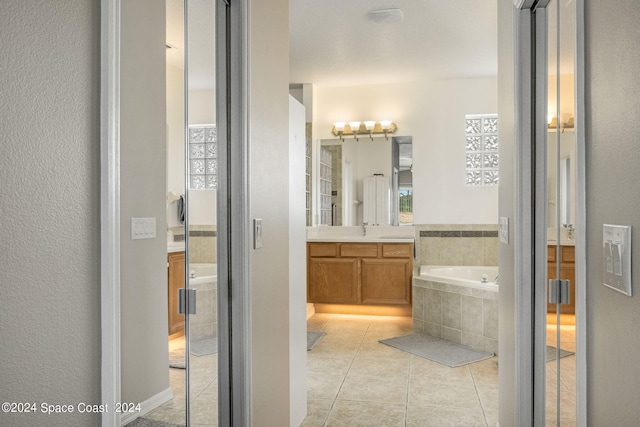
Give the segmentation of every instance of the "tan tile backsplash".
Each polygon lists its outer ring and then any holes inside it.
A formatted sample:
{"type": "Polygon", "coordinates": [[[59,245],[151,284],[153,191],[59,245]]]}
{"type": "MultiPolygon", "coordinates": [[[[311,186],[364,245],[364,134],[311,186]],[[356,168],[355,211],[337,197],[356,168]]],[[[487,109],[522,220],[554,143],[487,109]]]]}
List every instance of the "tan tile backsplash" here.
{"type": "MultiPolygon", "coordinates": [[[[190,225],[189,244],[189,255],[191,263],[217,263],[216,243],[217,234],[215,225],[190,225]]],[[[173,227],[172,229],[175,241],[184,241],[184,227],[173,227]]]]}
{"type": "Polygon", "coordinates": [[[498,266],[498,224],[415,224],[417,260],[415,266],[417,271],[420,265],[475,265],[498,266]]]}

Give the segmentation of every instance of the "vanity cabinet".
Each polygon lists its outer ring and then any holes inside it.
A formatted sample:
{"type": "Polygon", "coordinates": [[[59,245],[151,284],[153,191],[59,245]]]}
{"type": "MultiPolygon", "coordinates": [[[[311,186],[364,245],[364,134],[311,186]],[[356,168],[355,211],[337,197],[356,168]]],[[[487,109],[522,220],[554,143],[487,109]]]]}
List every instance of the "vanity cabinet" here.
{"type": "Polygon", "coordinates": [[[411,301],[411,279],[413,267],[413,243],[373,243],[307,242],[307,288],[308,302],[315,303],[373,305],[409,305],[411,301]]]}
{"type": "Polygon", "coordinates": [[[173,338],[184,335],[184,326],[185,324],[184,315],[178,312],[178,289],[184,288],[185,272],[185,252],[168,253],[168,335],[173,338]]]}
{"type": "MultiPolygon", "coordinates": [[[[576,287],[575,274],[575,246],[560,246],[560,279],[570,281],[570,300],[569,304],[564,304],[559,307],[562,314],[575,314],[575,291],[576,287]]],[[[548,245],[548,279],[557,278],[557,273],[558,260],[557,253],[557,246],[548,245]]],[[[548,304],[548,313],[556,313],[556,304],[548,304]]]]}

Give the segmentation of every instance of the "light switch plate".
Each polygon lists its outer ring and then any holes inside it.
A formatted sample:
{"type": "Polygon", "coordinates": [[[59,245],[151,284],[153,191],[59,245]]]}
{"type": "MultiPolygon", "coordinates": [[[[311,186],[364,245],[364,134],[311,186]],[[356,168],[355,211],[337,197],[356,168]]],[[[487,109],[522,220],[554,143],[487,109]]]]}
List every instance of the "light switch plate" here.
{"type": "Polygon", "coordinates": [[[499,241],[502,243],[509,244],[509,218],[507,217],[500,217],[499,220],[499,241]]]}
{"type": "Polygon", "coordinates": [[[254,225],[254,249],[257,249],[262,247],[262,219],[256,217],[253,221],[254,225]]]}
{"type": "Polygon", "coordinates": [[[131,239],[149,239],[156,238],[156,217],[150,218],[131,218],[131,239]]]}
{"type": "Polygon", "coordinates": [[[606,224],[603,227],[603,284],[608,287],[624,294],[628,296],[632,296],[631,281],[631,226],[610,225],[606,224]]]}

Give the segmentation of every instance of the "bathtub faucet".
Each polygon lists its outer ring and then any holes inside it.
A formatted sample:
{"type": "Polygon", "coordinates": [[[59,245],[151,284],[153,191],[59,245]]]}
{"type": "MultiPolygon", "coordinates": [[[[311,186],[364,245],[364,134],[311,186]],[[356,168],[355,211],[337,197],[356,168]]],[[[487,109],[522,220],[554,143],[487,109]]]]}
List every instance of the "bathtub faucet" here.
{"type": "Polygon", "coordinates": [[[363,222],[362,227],[362,236],[366,236],[367,229],[368,223],[369,222],[363,222]]]}

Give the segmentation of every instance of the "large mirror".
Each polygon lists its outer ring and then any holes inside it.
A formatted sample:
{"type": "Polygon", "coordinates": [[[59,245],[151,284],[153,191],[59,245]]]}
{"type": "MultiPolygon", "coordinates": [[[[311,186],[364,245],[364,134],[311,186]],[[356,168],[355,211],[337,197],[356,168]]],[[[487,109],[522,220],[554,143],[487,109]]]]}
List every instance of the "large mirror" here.
{"type": "Polygon", "coordinates": [[[412,197],[413,189],[413,181],[412,136],[370,138],[367,136],[358,138],[330,139],[321,139],[317,181],[320,225],[345,226],[358,226],[366,222],[375,226],[367,216],[366,210],[365,179],[372,177],[381,177],[388,191],[388,197],[376,202],[383,205],[383,209],[388,212],[383,220],[378,221],[379,225],[413,225],[412,197]]]}
{"type": "Polygon", "coordinates": [[[576,144],[574,128],[561,128],[559,133],[550,128],[548,140],[548,169],[547,177],[548,199],[548,216],[549,238],[554,241],[559,227],[562,240],[574,240],[576,178],[575,173],[575,163],[576,144]]]}

